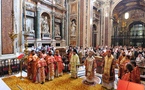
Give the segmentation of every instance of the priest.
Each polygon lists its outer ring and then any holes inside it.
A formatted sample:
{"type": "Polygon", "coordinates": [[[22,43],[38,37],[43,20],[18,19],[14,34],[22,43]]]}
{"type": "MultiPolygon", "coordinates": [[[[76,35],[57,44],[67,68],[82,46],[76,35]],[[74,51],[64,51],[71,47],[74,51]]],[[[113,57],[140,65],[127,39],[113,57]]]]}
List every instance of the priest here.
{"type": "Polygon", "coordinates": [[[35,66],[35,62],[37,58],[37,55],[35,55],[35,51],[33,49],[28,57],[27,62],[27,76],[31,79],[33,79],[33,75],[36,74],[36,71],[34,70],[35,66]]]}
{"type": "Polygon", "coordinates": [[[55,79],[54,78],[54,68],[55,58],[53,56],[51,51],[50,50],[46,57],[46,60],[45,58],[47,65],[47,69],[46,67],[47,71],[47,74],[46,79],[51,80],[55,79]]]}
{"type": "Polygon", "coordinates": [[[36,79],[35,83],[39,83],[44,84],[45,80],[45,69],[47,65],[45,59],[44,61],[43,54],[41,52],[38,56],[38,57],[36,61],[36,67],[37,73],[36,72],[36,77],[35,81],[36,79]]]}
{"type": "Polygon", "coordinates": [[[86,83],[90,84],[94,83],[94,79],[95,75],[94,71],[97,66],[96,63],[95,58],[92,56],[93,52],[91,51],[89,51],[89,55],[86,59],[84,63],[86,72],[85,73],[86,79],[86,83]]]}
{"type": "Polygon", "coordinates": [[[55,71],[55,75],[56,77],[64,75],[63,74],[63,70],[64,68],[62,59],[60,55],[59,54],[59,50],[54,51],[56,52],[55,57],[56,62],[55,65],[56,66],[55,71]]]}
{"type": "Polygon", "coordinates": [[[77,54],[77,50],[75,48],[73,51],[73,55],[71,57],[70,64],[70,68],[71,78],[75,78],[76,79],[77,78],[78,68],[79,64],[80,66],[80,61],[78,55],[77,54]]]}
{"type": "Polygon", "coordinates": [[[140,76],[139,67],[137,66],[135,61],[131,61],[131,63],[134,69],[131,73],[131,81],[137,83],[141,84],[139,83],[141,83],[140,76]]]}
{"type": "Polygon", "coordinates": [[[124,53],[123,51],[121,57],[120,55],[116,63],[119,65],[119,71],[118,76],[121,80],[121,77],[125,74],[124,71],[123,67],[124,63],[122,63],[126,61],[125,51],[124,53]]]}
{"type": "Polygon", "coordinates": [[[104,71],[102,77],[102,86],[105,88],[110,89],[114,88],[115,74],[115,69],[114,71],[116,64],[117,63],[115,63],[113,55],[111,55],[111,51],[109,50],[107,50],[107,56],[105,56],[104,61],[102,63],[102,70],[104,71]]]}
{"type": "Polygon", "coordinates": [[[133,69],[132,65],[129,63],[128,62],[125,66],[126,73],[120,78],[123,80],[128,81],[132,81],[131,76],[131,72],[132,74],[133,69]]]}

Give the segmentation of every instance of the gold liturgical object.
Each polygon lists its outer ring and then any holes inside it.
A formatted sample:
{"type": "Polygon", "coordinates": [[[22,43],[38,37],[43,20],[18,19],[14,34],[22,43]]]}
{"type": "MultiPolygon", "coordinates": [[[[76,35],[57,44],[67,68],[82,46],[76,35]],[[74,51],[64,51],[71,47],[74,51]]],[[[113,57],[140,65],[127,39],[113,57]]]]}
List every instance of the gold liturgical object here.
{"type": "MultiPolygon", "coordinates": [[[[12,5],[12,20],[13,22],[12,23],[13,29],[12,27],[12,32],[9,32],[9,37],[11,38],[12,42],[12,46],[14,46],[14,41],[17,36],[17,34],[15,34],[14,29],[14,25],[15,21],[14,17],[15,19],[14,14],[14,5],[12,5]]],[[[9,74],[10,75],[11,75],[11,71],[12,73],[10,65],[10,59],[9,61],[9,72],[8,70],[9,74]]],[[[13,0],[13,3],[12,4],[15,2],[13,0]]]]}

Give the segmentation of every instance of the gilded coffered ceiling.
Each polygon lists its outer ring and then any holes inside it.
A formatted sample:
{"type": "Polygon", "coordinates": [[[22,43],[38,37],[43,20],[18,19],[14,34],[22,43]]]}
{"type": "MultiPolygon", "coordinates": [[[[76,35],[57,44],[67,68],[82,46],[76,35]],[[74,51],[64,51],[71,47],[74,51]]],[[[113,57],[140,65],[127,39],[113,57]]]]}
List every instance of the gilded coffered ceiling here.
{"type": "Polygon", "coordinates": [[[131,10],[138,9],[145,11],[145,1],[143,0],[124,0],[120,2],[115,8],[113,13],[115,14],[113,15],[115,19],[116,19],[122,15],[123,14],[131,10]]]}

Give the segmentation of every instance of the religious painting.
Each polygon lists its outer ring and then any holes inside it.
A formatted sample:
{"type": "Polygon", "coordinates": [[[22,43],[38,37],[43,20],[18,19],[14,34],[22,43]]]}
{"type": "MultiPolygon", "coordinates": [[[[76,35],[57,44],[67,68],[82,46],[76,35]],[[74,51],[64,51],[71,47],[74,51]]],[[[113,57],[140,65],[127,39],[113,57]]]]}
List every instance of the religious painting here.
{"type": "Polygon", "coordinates": [[[78,10],[77,7],[77,3],[73,4],[71,6],[71,14],[76,14],[78,10]]]}
{"type": "Polygon", "coordinates": [[[71,41],[70,45],[72,46],[76,46],[77,45],[76,41],[71,41]]]}
{"type": "Polygon", "coordinates": [[[144,17],[144,14],[145,12],[141,10],[135,10],[131,11],[131,19],[142,18],[144,17]]]}
{"type": "Polygon", "coordinates": [[[130,6],[135,5],[138,3],[136,2],[130,2],[132,3],[127,3],[126,6],[130,6]]]}

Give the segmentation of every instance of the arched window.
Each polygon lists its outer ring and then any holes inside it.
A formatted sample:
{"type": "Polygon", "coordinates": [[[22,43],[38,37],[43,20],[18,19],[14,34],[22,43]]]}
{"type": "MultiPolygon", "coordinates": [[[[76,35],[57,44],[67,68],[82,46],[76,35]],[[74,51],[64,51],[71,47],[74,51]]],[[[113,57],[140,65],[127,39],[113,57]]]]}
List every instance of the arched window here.
{"type": "Polygon", "coordinates": [[[143,42],[144,37],[145,27],[143,24],[144,23],[135,23],[131,25],[130,32],[130,45],[133,46],[142,46],[142,45],[144,41],[143,42]]]}
{"type": "Polygon", "coordinates": [[[143,38],[140,36],[143,36],[144,26],[143,24],[135,24],[135,26],[134,24],[130,30],[130,35],[134,37],[135,36],[139,36],[136,38],[143,38]]]}

